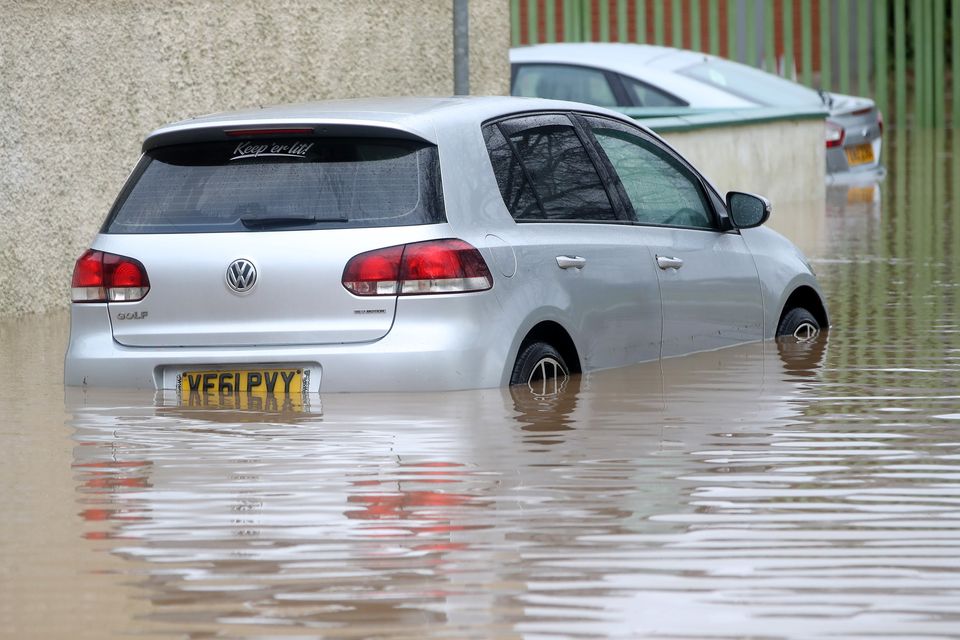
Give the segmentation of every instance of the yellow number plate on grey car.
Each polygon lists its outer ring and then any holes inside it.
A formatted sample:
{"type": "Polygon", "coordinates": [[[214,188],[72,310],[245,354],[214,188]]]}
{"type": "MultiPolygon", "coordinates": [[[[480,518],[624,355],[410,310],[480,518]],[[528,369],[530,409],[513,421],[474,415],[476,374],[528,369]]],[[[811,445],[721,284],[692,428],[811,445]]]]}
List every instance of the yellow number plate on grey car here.
{"type": "Polygon", "coordinates": [[[179,391],[183,394],[194,392],[217,394],[256,393],[291,394],[307,392],[306,382],[309,378],[302,368],[266,368],[262,369],[212,370],[184,371],[179,380],[179,391]]]}
{"type": "Polygon", "coordinates": [[[856,145],[845,149],[848,162],[851,166],[860,164],[873,163],[875,159],[872,145],[868,143],[864,144],[856,145]]]}

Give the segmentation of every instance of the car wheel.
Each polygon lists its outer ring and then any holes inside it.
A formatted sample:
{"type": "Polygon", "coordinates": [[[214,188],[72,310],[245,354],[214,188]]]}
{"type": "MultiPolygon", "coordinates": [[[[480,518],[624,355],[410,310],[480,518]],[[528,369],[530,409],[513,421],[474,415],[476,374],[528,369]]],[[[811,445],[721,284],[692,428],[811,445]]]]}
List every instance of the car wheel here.
{"type": "Polygon", "coordinates": [[[535,393],[547,394],[563,385],[569,377],[569,368],[564,359],[555,348],[545,342],[534,342],[522,348],[513,369],[510,380],[510,385],[525,384],[535,393]]]}
{"type": "Polygon", "coordinates": [[[813,314],[806,309],[801,307],[796,307],[787,312],[781,320],[777,330],[777,337],[784,337],[789,336],[794,338],[801,342],[806,342],[814,339],[820,334],[820,326],[813,314]]]}

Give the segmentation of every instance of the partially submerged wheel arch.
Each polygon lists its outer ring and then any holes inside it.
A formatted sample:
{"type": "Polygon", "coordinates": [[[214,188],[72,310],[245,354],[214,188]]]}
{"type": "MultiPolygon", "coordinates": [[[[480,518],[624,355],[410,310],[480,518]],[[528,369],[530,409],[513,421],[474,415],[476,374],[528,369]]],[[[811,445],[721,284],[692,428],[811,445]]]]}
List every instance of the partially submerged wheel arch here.
{"type": "MultiPolygon", "coordinates": [[[[532,327],[520,344],[516,354],[521,353],[526,346],[535,342],[544,342],[553,346],[561,355],[572,373],[580,373],[582,369],[576,347],[571,337],[561,325],[553,321],[543,321],[532,327]]],[[[509,363],[511,370],[514,363],[509,363]]]]}
{"type": "Polygon", "coordinates": [[[822,299],[815,289],[809,286],[803,285],[793,291],[784,304],[777,320],[777,327],[782,321],[785,315],[791,310],[795,308],[800,307],[807,309],[814,317],[820,325],[821,329],[826,329],[830,326],[827,311],[822,299]]]}

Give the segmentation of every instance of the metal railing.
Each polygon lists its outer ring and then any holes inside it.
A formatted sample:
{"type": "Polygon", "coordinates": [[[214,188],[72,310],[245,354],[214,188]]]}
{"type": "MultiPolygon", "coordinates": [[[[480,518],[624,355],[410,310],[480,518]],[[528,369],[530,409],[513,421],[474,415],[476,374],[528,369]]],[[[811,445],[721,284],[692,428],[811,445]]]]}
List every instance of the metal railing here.
{"type": "Polygon", "coordinates": [[[952,69],[960,70],[960,0],[713,0],[510,0],[513,45],[549,42],[615,41],[659,44],[713,53],[784,75],[814,88],[873,97],[890,121],[940,128],[950,121],[960,123],[960,82],[951,82],[952,69]]]}

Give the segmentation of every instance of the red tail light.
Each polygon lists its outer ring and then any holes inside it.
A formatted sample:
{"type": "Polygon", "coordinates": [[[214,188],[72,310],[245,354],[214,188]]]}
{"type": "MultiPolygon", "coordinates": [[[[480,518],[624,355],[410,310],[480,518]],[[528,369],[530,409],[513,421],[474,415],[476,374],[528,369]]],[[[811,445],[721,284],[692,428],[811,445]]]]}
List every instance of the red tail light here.
{"type": "Polygon", "coordinates": [[[493,283],[488,267],[477,249],[462,240],[446,239],[390,247],[357,255],[349,261],[343,273],[342,284],[349,291],[360,296],[393,295],[416,295],[481,291],[490,289],[493,283]]]}
{"type": "Polygon", "coordinates": [[[882,135],[883,129],[883,116],[882,111],[878,110],[877,115],[877,121],[879,133],[882,135]]]}
{"type": "Polygon", "coordinates": [[[826,147],[830,148],[842,146],[845,139],[845,129],[840,125],[828,120],[826,122],[826,134],[825,132],[826,147]]]}
{"type": "Polygon", "coordinates": [[[106,293],[103,274],[102,252],[88,250],[76,261],[72,279],[72,298],[73,302],[96,301],[105,301],[106,293]]]}
{"type": "Polygon", "coordinates": [[[351,259],[345,268],[342,278],[342,284],[351,292],[360,296],[393,295],[398,294],[398,285],[400,266],[404,247],[401,245],[360,254],[351,259]]]}
{"type": "Polygon", "coordinates": [[[149,281],[143,265],[135,259],[90,249],[86,251],[76,262],[72,280],[72,301],[77,302],[107,302],[137,301],[144,298],[149,290],[149,281]]]}

